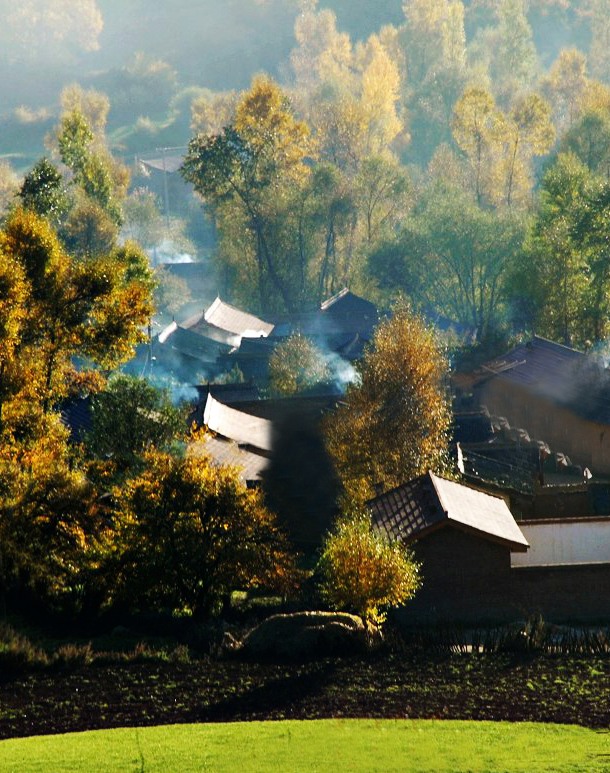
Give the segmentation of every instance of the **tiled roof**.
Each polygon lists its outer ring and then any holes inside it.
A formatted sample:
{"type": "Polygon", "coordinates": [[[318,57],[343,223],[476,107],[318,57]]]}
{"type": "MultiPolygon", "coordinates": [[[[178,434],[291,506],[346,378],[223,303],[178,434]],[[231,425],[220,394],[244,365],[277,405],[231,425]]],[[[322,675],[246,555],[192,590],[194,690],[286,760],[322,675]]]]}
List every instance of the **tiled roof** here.
{"type": "Polygon", "coordinates": [[[272,425],[271,421],[248,414],[219,402],[212,395],[208,394],[204,411],[203,422],[209,429],[225,438],[232,440],[242,445],[247,445],[265,451],[272,451],[272,425]]]}
{"type": "Polygon", "coordinates": [[[478,533],[485,538],[505,544],[514,550],[526,550],[528,544],[503,499],[477,491],[454,481],[450,481],[428,473],[374,499],[368,503],[374,524],[394,539],[398,539],[405,543],[413,542],[428,532],[446,525],[452,525],[465,530],[478,533]]]}
{"type": "Polygon", "coordinates": [[[252,382],[235,382],[219,384],[215,383],[195,385],[201,399],[206,398],[208,394],[211,394],[225,404],[229,405],[235,403],[247,401],[254,401],[260,399],[260,395],[258,387],[252,382]]]}
{"type": "Polygon", "coordinates": [[[199,334],[188,328],[178,325],[174,322],[164,329],[157,338],[153,346],[155,355],[166,349],[171,349],[204,362],[214,362],[219,355],[230,351],[230,345],[220,342],[199,334]]]}
{"type": "Polygon", "coordinates": [[[266,337],[272,332],[274,325],[260,319],[255,316],[242,311],[224,302],[218,296],[204,313],[204,318],[207,323],[230,333],[249,338],[266,337]]]}
{"type": "Polygon", "coordinates": [[[517,347],[502,357],[486,363],[478,373],[481,382],[493,377],[511,382],[562,405],[568,407],[578,415],[596,422],[610,423],[610,375],[603,361],[594,355],[588,355],[557,343],[535,336],[532,341],[517,347]]]}
{"type": "Polygon", "coordinates": [[[560,398],[565,397],[567,381],[571,383],[577,370],[586,361],[586,355],[572,348],[535,336],[532,340],[520,345],[501,357],[488,362],[479,370],[481,380],[496,376],[523,385],[552,397],[560,398]]]}
{"type": "Polygon", "coordinates": [[[217,466],[231,466],[239,468],[239,477],[243,482],[259,481],[270,463],[268,458],[241,448],[233,441],[226,440],[208,435],[204,440],[191,444],[188,454],[197,455],[201,453],[209,454],[213,464],[217,466]]]}

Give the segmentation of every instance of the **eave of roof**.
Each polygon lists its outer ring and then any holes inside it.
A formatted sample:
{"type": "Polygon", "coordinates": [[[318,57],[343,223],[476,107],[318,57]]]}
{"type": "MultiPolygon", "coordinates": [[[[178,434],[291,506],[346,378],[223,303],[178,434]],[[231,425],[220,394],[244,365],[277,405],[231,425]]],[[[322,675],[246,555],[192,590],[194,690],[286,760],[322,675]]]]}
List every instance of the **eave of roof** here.
{"type": "Polygon", "coordinates": [[[439,528],[449,525],[476,534],[492,541],[501,543],[516,551],[527,550],[528,544],[503,499],[490,495],[456,482],[428,473],[382,495],[368,502],[374,521],[391,536],[409,543],[439,528]]]}
{"type": "Polygon", "coordinates": [[[230,333],[244,337],[255,338],[261,336],[266,337],[272,332],[274,325],[224,302],[218,296],[204,313],[204,318],[207,323],[230,333]]]}

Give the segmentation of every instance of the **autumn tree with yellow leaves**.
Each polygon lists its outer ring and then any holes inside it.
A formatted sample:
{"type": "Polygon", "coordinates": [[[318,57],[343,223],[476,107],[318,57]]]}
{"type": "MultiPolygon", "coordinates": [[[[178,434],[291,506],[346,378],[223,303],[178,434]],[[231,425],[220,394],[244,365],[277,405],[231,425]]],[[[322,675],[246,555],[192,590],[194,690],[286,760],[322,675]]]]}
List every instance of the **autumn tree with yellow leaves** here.
{"type": "Polygon", "coordinates": [[[279,295],[286,310],[295,311],[299,305],[300,288],[294,286],[294,268],[283,261],[284,250],[278,243],[286,204],[295,188],[299,188],[311,173],[306,161],[314,150],[307,125],[294,117],[288,98],[269,77],[254,78],[251,89],[243,94],[236,107],[234,121],[219,134],[212,133],[199,135],[192,139],[182,169],[183,175],[195,188],[215,214],[221,226],[237,222],[247,245],[246,258],[257,278],[260,306],[269,309],[272,294],[279,295]]]}
{"type": "Polygon", "coordinates": [[[324,427],[328,448],[342,482],[348,500],[361,503],[374,496],[378,487],[387,490],[429,470],[440,471],[447,466],[447,447],[451,416],[445,382],[449,367],[432,331],[404,305],[399,304],[391,317],[379,325],[359,367],[360,380],[349,386],[343,401],[334,412],[326,417],[324,427]]]}
{"type": "Polygon", "coordinates": [[[234,468],[217,468],[204,456],[193,456],[181,459],[161,452],[151,452],[145,471],[130,481],[120,494],[118,513],[122,535],[114,566],[117,583],[116,593],[126,599],[130,605],[156,609],[187,610],[197,618],[208,616],[216,610],[232,590],[265,589],[285,594],[294,588],[296,573],[292,555],[285,537],[277,525],[275,516],[264,506],[261,491],[246,488],[234,468]]]}
{"type": "Polygon", "coordinates": [[[421,585],[420,566],[406,548],[396,541],[392,542],[372,526],[370,516],[365,512],[358,511],[339,519],[334,528],[325,538],[317,568],[321,578],[321,592],[324,599],[332,608],[357,614],[368,624],[379,626],[384,622],[386,610],[403,604],[413,597],[421,585]]]}
{"type": "Polygon", "coordinates": [[[94,488],[68,445],[68,433],[60,420],[59,403],[66,396],[79,393],[83,385],[99,387],[103,379],[99,368],[115,367],[131,355],[151,312],[151,276],[144,255],[131,244],[97,260],[78,261],[65,252],[49,222],[32,212],[16,209],[0,233],[0,598],[11,583],[31,587],[38,597],[51,603],[76,606],[99,559],[99,548],[108,535],[108,526],[94,488]]]}

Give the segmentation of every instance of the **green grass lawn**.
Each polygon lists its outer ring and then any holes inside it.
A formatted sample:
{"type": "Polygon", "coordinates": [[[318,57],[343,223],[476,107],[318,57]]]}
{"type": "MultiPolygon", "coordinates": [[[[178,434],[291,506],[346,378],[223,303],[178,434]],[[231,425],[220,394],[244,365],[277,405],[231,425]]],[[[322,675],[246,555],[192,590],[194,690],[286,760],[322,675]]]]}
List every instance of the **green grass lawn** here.
{"type": "Polygon", "coordinates": [[[591,730],[580,727],[547,724],[446,721],[340,720],[330,720],[181,725],[124,729],[13,739],[0,742],[0,771],[60,773],[65,771],[176,772],[203,771],[249,773],[265,771],[337,771],[341,773],[408,771],[430,771],[434,773],[484,772],[499,773],[524,773],[576,771],[587,773],[610,770],[610,733],[591,730]]]}

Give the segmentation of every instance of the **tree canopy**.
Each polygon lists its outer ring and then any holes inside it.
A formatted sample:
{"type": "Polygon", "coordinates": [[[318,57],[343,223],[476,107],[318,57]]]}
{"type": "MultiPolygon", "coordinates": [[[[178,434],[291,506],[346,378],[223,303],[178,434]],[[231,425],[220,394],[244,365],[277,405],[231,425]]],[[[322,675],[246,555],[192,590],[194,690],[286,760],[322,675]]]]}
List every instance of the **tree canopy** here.
{"type": "Polygon", "coordinates": [[[448,365],[432,331],[404,305],[397,305],[391,318],[380,323],[358,369],[360,377],[359,382],[349,385],[343,401],[336,411],[326,417],[324,426],[329,450],[349,499],[360,503],[375,495],[378,485],[387,490],[429,470],[443,470],[447,462],[447,444],[451,417],[445,382],[448,371],[448,365]]]}
{"type": "Polygon", "coordinates": [[[317,568],[322,578],[321,589],[323,597],[333,608],[354,613],[362,617],[366,622],[379,625],[385,620],[385,611],[390,608],[400,606],[413,597],[421,584],[420,567],[408,550],[398,542],[391,542],[372,527],[370,518],[365,512],[357,512],[340,518],[334,528],[325,538],[317,568]]]}

